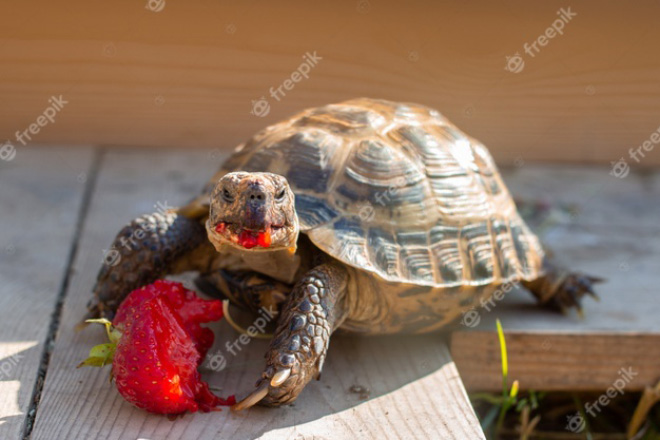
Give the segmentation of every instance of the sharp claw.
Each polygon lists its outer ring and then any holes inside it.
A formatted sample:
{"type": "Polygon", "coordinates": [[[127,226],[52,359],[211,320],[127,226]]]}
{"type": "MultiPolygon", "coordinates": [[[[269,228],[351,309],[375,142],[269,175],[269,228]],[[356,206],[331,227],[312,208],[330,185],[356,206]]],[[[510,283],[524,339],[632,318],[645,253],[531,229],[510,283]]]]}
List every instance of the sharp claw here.
{"type": "Polygon", "coordinates": [[[585,289],[585,293],[595,300],[599,302],[600,300],[600,298],[590,286],[585,289]]]}
{"type": "Polygon", "coordinates": [[[274,387],[278,387],[288,379],[291,373],[291,368],[285,368],[287,369],[280,370],[275,373],[272,378],[270,382],[270,386],[274,387]]]}
{"type": "Polygon", "coordinates": [[[261,401],[268,394],[269,386],[267,382],[263,382],[259,387],[246,397],[239,402],[233,405],[231,408],[232,411],[238,411],[246,409],[251,407],[261,401]]]}

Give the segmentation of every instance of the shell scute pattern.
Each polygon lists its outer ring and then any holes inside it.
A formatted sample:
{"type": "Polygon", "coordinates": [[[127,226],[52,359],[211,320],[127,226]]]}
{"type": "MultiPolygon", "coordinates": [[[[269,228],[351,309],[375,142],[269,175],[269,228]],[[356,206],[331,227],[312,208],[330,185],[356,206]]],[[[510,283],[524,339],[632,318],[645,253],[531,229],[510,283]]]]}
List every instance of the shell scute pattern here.
{"type": "Polygon", "coordinates": [[[286,176],[294,192],[301,228],[319,248],[348,265],[374,273],[386,281],[435,287],[476,286],[538,276],[543,253],[537,240],[521,219],[489,153],[481,143],[464,134],[436,111],[422,106],[367,99],[356,99],[303,112],[260,132],[227,161],[222,170],[268,171],[286,176]]]}

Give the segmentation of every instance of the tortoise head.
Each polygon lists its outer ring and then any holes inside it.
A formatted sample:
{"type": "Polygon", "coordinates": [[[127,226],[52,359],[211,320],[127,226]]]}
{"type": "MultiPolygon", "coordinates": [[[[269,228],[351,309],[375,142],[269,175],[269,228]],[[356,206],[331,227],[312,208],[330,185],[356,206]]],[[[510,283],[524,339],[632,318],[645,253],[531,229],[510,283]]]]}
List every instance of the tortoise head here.
{"type": "Polygon", "coordinates": [[[299,229],[299,225],[294,203],[294,195],[286,179],[278,174],[259,172],[239,172],[226,173],[217,183],[211,195],[209,217],[206,227],[209,239],[219,252],[223,246],[231,246],[242,250],[265,251],[288,249],[295,253],[299,229]]]}

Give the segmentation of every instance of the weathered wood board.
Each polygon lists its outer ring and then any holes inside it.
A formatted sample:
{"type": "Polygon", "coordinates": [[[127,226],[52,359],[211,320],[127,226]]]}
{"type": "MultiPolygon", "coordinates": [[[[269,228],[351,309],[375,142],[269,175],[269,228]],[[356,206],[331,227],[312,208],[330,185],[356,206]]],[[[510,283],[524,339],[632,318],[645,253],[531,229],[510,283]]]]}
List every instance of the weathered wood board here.
{"type": "Polygon", "coordinates": [[[0,290],[0,439],[16,439],[21,438],[46,345],[52,316],[68,270],[69,258],[76,236],[76,225],[92,163],[93,150],[59,148],[19,149],[14,156],[3,156],[4,160],[0,160],[0,290]]]}
{"type": "MultiPolygon", "coordinates": [[[[660,377],[660,329],[657,279],[660,272],[660,173],[632,174],[622,180],[612,176],[606,168],[524,164],[503,174],[513,193],[524,201],[544,201],[557,208],[549,220],[531,223],[565,264],[609,279],[598,287],[602,302],[585,301],[586,318],[556,315],[538,308],[525,292],[515,292],[487,309],[478,309],[480,321],[473,328],[460,324],[451,335],[451,357],[442,336],[371,338],[344,336],[334,338],[322,381],[312,383],[294,406],[275,411],[259,408],[236,415],[227,410],[218,413],[188,415],[173,422],[142,412],[125,403],[107,381],[107,370],[74,368],[91,346],[105,338],[100,328],[74,333],[73,326],[83,312],[106,247],[121,225],[136,215],[153,210],[156,204],[175,205],[186,201],[214,171],[221,158],[216,152],[141,151],[115,150],[104,157],[80,240],[59,328],[37,412],[32,439],[83,438],[365,438],[378,437],[483,438],[451,358],[455,360],[468,390],[500,390],[501,384],[499,349],[494,330],[494,319],[500,317],[507,336],[511,380],[518,379],[523,389],[564,390],[604,390],[620,377],[622,368],[636,373],[626,391],[655,384],[660,377]],[[354,385],[369,389],[368,397],[350,391],[354,385]]],[[[86,184],[94,153],[85,150],[21,149],[13,162],[0,162],[0,200],[3,210],[1,237],[0,275],[3,281],[0,312],[0,369],[18,353],[21,361],[0,382],[0,437],[19,438],[22,433],[58,292],[62,283],[86,184]]],[[[223,322],[215,325],[219,338],[213,353],[222,353],[228,364],[222,372],[205,371],[206,378],[221,395],[249,390],[261,370],[266,341],[253,340],[234,356],[223,345],[238,336],[223,322]]]]}
{"type": "MultiPolygon", "coordinates": [[[[145,152],[113,151],[104,157],[80,241],[80,250],[73,267],[75,271],[62,312],[62,324],[58,333],[32,435],[33,439],[103,438],[108,439],[144,438],[209,439],[352,438],[410,438],[477,439],[484,438],[444,341],[440,335],[419,337],[375,338],[339,337],[333,342],[321,381],[311,383],[294,406],[275,410],[256,408],[244,413],[233,414],[227,409],[209,414],[190,414],[173,422],[162,417],[149,414],[126,403],[107,380],[108,369],[75,369],[76,364],[85,357],[90,347],[104,340],[103,330],[91,328],[76,334],[73,327],[83,314],[104,250],[122,225],[137,215],[151,210],[159,202],[174,206],[187,200],[216,169],[219,158],[208,152],[145,152]],[[369,389],[369,394],[363,397],[349,390],[355,385],[369,389]]],[[[227,360],[227,367],[221,372],[207,372],[206,377],[221,395],[251,390],[261,371],[266,342],[255,340],[246,345],[235,357],[226,350],[224,342],[236,340],[237,334],[222,322],[217,325],[219,335],[214,354],[219,350],[227,360]]]]}
{"type": "Polygon", "coordinates": [[[452,355],[469,390],[501,390],[500,352],[495,330],[495,318],[501,319],[507,339],[511,380],[518,379],[522,389],[551,390],[605,390],[618,378],[622,369],[632,368],[636,374],[626,386],[626,390],[636,390],[655,385],[660,378],[660,224],[660,173],[632,174],[623,179],[611,176],[608,169],[569,166],[557,167],[528,165],[507,172],[505,177],[512,191],[526,200],[544,200],[554,205],[573,205],[578,210],[576,215],[556,215],[539,228],[545,243],[552,247],[557,259],[568,267],[606,278],[606,282],[596,286],[602,301],[597,303],[588,298],[584,301],[585,319],[580,319],[574,312],[566,316],[549,313],[537,307],[527,292],[517,291],[492,304],[476,305],[475,311],[452,336],[452,355]]]}
{"type": "MultiPolygon", "coordinates": [[[[0,30],[0,92],[4,104],[0,109],[0,138],[15,139],[16,130],[25,131],[49,106],[48,99],[61,96],[68,102],[56,116],[57,123],[43,126],[33,138],[39,142],[53,142],[186,147],[231,148],[265,126],[303,109],[360,96],[417,102],[435,107],[465,131],[485,142],[500,161],[540,159],[608,163],[628,154],[628,149],[649,140],[660,124],[659,97],[660,53],[657,49],[659,4],[652,0],[623,3],[591,0],[569,5],[563,1],[529,2],[523,0],[460,2],[400,2],[392,0],[352,0],[336,2],[235,2],[148,0],[119,0],[111,2],[67,1],[65,6],[48,0],[0,3],[0,15],[8,18],[0,30]],[[320,58],[298,82],[291,81],[308,52],[320,58]],[[552,34],[556,19],[563,29],[552,34]]],[[[660,164],[660,156],[647,153],[640,165],[660,164]]]]}

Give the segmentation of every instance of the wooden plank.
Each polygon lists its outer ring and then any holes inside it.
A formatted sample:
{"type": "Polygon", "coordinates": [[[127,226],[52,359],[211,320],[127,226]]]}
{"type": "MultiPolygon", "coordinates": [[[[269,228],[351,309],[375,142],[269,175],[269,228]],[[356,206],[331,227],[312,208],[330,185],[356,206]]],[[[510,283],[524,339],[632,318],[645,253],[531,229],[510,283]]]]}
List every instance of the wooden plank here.
{"type": "MultiPolygon", "coordinates": [[[[465,131],[482,140],[502,162],[525,159],[588,161],[608,164],[649,139],[660,123],[659,90],[660,54],[656,47],[660,32],[655,22],[660,5],[651,0],[629,4],[586,1],[567,7],[565,2],[555,1],[531,4],[522,0],[510,0],[504,4],[484,0],[465,4],[430,2],[402,5],[394,0],[334,2],[173,2],[158,0],[99,2],[72,0],[64,7],[47,0],[28,2],[1,2],[0,12],[11,19],[0,30],[0,93],[5,104],[0,110],[0,133],[13,139],[16,130],[26,130],[46,108],[49,97],[62,95],[69,102],[57,116],[57,124],[44,126],[35,138],[41,142],[69,142],[101,144],[223,148],[238,144],[268,123],[273,123],[302,109],[363,95],[416,102],[436,107],[465,131]],[[269,94],[291,77],[309,50],[322,58],[305,79],[276,99],[269,94]],[[558,17],[560,7],[577,14],[559,34],[530,55],[525,51],[558,17]],[[252,116],[253,102],[263,97],[270,103],[270,112],[263,117],[252,116]],[[519,74],[506,70],[507,57],[521,56],[525,64],[519,74]],[[159,13],[144,7],[149,4],[165,6],[159,13]]],[[[660,164],[660,155],[647,153],[640,165],[660,164]]]]}
{"type": "MultiPolygon", "coordinates": [[[[79,255],[74,266],[76,271],[63,311],[62,320],[33,433],[32,439],[104,438],[109,439],[140,438],[212,439],[217,438],[247,439],[258,438],[412,438],[416,437],[470,439],[484,438],[447,349],[446,342],[438,336],[385,338],[338,337],[333,341],[321,381],[311,383],[293,407],[276,409],[254,408],[247,412],[234,414],[227,410],[208,414],[191,414],[172,422],[161,416],[151,415],[126,403],[107,380],[108,370],[74,368],[92,346],[105,338],[101,329],[91,329],[76,334],[72,327],[84,311],[104,249],[124,222],[164,201],[173,206],[186,200],[202,186],[204,176],[210,176],[217,166],[207,153],[164,152],[132,154],[122,151],[109,153],[104,162],[82,236],[79,255]],[[363,402],[360,395],[350,391],[355,384],[369,390],[363,402]]],[[[213,354],[220,350],[227,359],[227,368],[219,373],[208,372],[205,377],[224,395],[251,390],[262,370],[266,341],[252,341],[234,357],[227,352],[224,343],[238,338],[225,322],[215,326],[219,335],[213,354]]]]}
{"type": "Polygon", "coordinates": [[[516,291],[493,305],[475,307],[480,319],[477,325],[474,313],[467,322],[473,327],[462,325],[452,336],[452,354],[469,390],[501,390],[500,357],[494,322],[497,317],[502,321],[507,338],[511,379],[518,379],[523,389],[552,390],[602,390],[608,388],[619,376],[621,368],[633,368],[637,374],[626,386],[627,391],[655,385],[660,377],[660,307],[657,282],[660,265],[660,226],[657,222],[660,205],[660,173],[642,175],[630,174],[624,181],[611,176],[604,168],[552,167],[530,166],[507,176],[512,191],[530,199],[553,200],[554,205],[575,203],[581,210],[577,216],[555,216],[560,221],[547,223],[542,229],[542,236],[567,266],[607,278],[607,282],[597,286],[601,302],[585,301],[585,318],[550,313],[537,307],[528,292],[516,291]]]}
{"type": "Polygon", "coordinates": [[[17,439],[21,437],[40,369],[51,322],[51,316],[56,306],[68,266],[68,261],[76,231],[76,226],[93,154],[91,150],[63,148],[53,149],[18,149],[12,160],[0,161],[0,204],[3,213],[0,230],[0,439],[17,439]]]}

